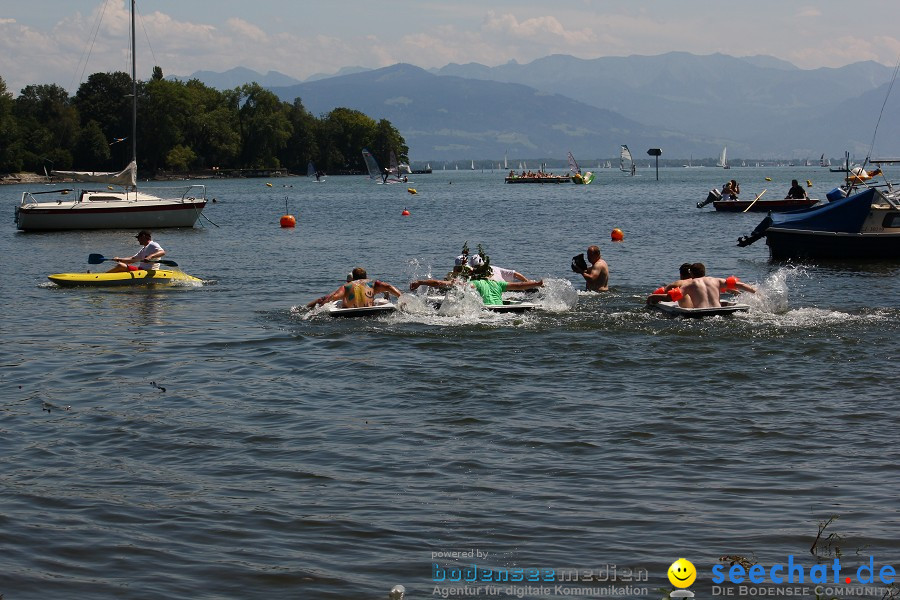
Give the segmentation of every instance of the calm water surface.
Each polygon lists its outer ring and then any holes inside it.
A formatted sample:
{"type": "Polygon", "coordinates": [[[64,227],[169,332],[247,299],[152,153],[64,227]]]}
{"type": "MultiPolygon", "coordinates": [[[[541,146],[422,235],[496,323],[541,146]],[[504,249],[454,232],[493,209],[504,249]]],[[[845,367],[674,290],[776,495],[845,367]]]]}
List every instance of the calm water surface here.
{"type": "MultiPolygon", "coordinates": [[[[6,225],[0,231],[0,297],[4,305],[0,415],[0,590],[6,600],[65,598],[385,598],[392,585],[403,584],[409,598],[434,597],[434,567],[598,569],[611,565],[650,572],[633,597],[660,598],[670,587],[664,571],[682,555],[701,571],[693,591],[711,597],[711,569],[722,555],[738,554],[768,566],[794,555],[809,568],[817,561],[808,551],[822,521],[840,515],[828,530],[845,564],[900,564],[897,409],[900,302],[900,263],[771,264],[763,240],[746,249],[734,244],[763,218],[761,214],[721,214],[694,206],[725,179],[723,170],[703,169],[640,170],[635,179],[602,169],[593,185],[504,185],[502,173],[443,171],[413,176],[414,197],[403,185],[375,186],[362,177],[329,177],[323,185],[298,178],[209,182],[209,218],[219,225],[157,232],[155,237],[184,270],[206,281],[199,287],[152,290],[60,289],[45,280],[48,273],[86,270],[87,254],[126,255],[138,249],[131,231],[22,234],[11,221],[22,187],[1,187],[6,225]],[[493,262],[548,282],[535,298],[548,309],[524,315],[437,314],[411,298],[407,312],[370,320],[335,320],[299,307],[337,286],[355,265],[406,290],[413,277],[444,274],[465,242],[484,245],[493,262]],[[643,307],[645,294],[676,277],[679,263],[703,261],[714,276],[737,275],[761,288],[748,315],[694,322],[667,319],[643,307]],[[611,292],[587,295],[568,261],[596,242],[611,265],[611,292]],[[286,202],[299,227],[279,229],[286,202]],[[435,557],[474,548],[487,557],[435,557]],[[626,232],[623,244],[608,241],[614,226],[626,232]]],[[[782,196],[792,178],[813,180],[811,195],[821,197],[839,182],[823,169],[735,169],[745,195],[782,196]]]]}

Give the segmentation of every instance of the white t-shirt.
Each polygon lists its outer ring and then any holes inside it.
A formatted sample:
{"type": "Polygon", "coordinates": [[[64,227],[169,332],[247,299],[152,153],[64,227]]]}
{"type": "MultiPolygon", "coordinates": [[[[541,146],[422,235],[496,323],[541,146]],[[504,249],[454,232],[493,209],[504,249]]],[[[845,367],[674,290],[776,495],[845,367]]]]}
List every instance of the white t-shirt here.
{"type": "Polygon", "coordinates": [[[492,272],[491,279],[497,281],[516,282],[515,274],[515,270],[503,268],[495,266],[491,266],[492,272]]]}
{"type": "MultiPolygon", "coordinates": [[[[137,259],[143,259],[162,250],[161,246],[156,241],[151,241],[146,245],[133,257],[137,259]]],[[[159,263],[153,262],[140,262],[137,268],[144,270],[159,270],[159,263]]]]}

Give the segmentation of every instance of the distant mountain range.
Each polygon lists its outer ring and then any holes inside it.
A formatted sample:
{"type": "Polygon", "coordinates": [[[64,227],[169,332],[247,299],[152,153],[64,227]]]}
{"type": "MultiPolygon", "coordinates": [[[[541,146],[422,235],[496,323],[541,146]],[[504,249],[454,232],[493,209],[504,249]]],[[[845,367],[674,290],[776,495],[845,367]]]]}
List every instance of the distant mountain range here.
{"type": "Polygon", "coordinates": [[[863,62],[836,69],[801,70],[786,61],[766,56],[737,58],[719,54],[704,56],[675,52],[656,56],[611,57],[587,60],[561,55],[550,56],[522,65],[513,61],[497,67],[452,64],[428,71],[404,63],[372,71],[352,66],[333,76],[316,75],[301,83],[274,71],[262,76],[244,68],[221,74],[197,73],[191,76],[222,90],[255,80],[288,102],[300,97],[307,109],[318,115],[340,106],[359,110],[376,119],[388,118],[405,137],[415,160],[530,158],[561,158],[571,150],[582,163],[617,156],[619,144],[628,144],[637,157],[651,147],[662,147],[664,157],[715,157],[726,144],[731,158],[817,158],[821,153],[838,158],[846,150],[861,158],[868,153],[877,118],[882,114],[874,155],[900,155],[900,99],[895,92],[881,113],[893,69],[873,62],[863,62]]]}

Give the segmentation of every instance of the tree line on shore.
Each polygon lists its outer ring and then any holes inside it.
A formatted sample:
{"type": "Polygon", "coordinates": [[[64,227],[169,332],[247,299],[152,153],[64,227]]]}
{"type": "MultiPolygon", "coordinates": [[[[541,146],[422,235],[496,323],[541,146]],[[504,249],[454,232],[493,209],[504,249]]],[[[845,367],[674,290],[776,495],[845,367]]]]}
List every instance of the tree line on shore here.
{"type": "MultiPolygon", "coordinates": [[[[318,118],[305,109],[300,98],[289,104],[255,82],[222,92],[193,79],[185,82],[166,80],[157,65],[150,80],[137,82],[137,156],[140,173],[152,175],[160,171],[184,172],[214,169],[284,169],[305,175],[309,161],[326,173],[367,172],[361,149],[368,148],[381,164],[386,164],[391,150],[403,161],[408,160],[408,147],[397,129],[386,119],[377,121],[356,110],[338,107],[318,118]]],[[[92,73],[72,97],[57,84],[28,85],[14,98],[0,76],[0,173],[59,170],[114,171],[123,169],[131,159],[132,111],[132,79],[126,72],[92,73]]]]}

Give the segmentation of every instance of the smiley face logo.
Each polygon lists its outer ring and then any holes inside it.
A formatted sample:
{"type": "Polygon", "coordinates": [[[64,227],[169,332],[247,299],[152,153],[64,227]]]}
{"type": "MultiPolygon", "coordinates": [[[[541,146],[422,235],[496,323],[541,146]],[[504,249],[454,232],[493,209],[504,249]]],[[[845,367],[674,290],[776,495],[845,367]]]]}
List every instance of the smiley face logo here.
{"type": "Polygon", "coordinates": [[[686,588],[693,584],[696,578],[697,572],[693,564],[685,558],[680,558],[671,564],[667,572],[668,578],[672,585],[678,588],[686,588]]]}

